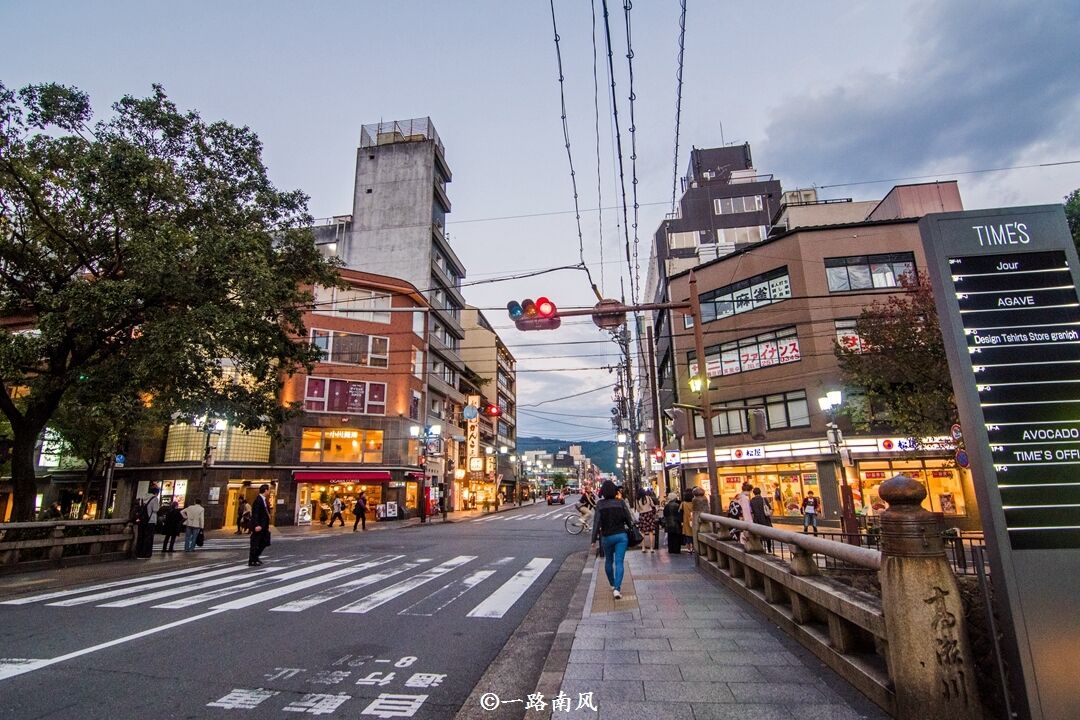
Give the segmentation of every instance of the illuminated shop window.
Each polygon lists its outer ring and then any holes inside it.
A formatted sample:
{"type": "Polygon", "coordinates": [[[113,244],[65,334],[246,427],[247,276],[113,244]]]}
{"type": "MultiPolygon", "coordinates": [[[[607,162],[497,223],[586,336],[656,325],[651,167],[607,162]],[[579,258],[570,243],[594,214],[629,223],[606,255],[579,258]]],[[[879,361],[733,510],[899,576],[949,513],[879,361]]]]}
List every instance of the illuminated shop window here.
{"type": "MultiPolygon", "coordinates": [[[[269,462],[271,440],[269,434],[262,430],[246,431],[236,427],[219,423],[219,429],[212,433],[210,443],[212,447],[212,456],[215,462],[253,462],[262,463],[269,462]]],[[[206,435],[201,427],[185,424],[176,424],[169,427],[167,436],[164,459],[165,462],[202,462],[206,443],[206,435]]]]}
{"type": "Polygon", "coordinates": [[[383,431],[342,428],[304,428],[302,432],[300,462],[307,463],[381,463],[383,455],[383,431]]]}

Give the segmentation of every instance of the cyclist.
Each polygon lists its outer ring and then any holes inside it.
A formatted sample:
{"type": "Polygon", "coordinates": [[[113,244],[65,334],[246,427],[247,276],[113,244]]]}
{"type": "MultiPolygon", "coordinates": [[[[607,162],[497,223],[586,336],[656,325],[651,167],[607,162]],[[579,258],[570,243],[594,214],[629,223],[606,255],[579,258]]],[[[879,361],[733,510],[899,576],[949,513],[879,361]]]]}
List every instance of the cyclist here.
{"type": "Polygon", "coordinates": [[[577,510],[581,515],[583,519],[587,520],[591,515],[596,505],[596,501],[589,490],[584,490],[578,502],[575,506],[577,510]]]}

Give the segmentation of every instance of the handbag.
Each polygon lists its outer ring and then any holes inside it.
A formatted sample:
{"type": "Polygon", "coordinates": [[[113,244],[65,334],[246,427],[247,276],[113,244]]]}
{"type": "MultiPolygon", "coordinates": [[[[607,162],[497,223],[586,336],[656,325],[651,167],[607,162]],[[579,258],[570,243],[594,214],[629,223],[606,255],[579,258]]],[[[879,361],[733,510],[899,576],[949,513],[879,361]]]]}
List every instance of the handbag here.
{"type": "Polygon", "coordinates": [[[200,528],[195,540],[196,547],[202,547],[204,544],[204,533],[202,528],[200,528]]]}
{"type": "Polygon", "coordinates": [[[628,542],[629,547],[635,547],[639,545],[643,542],[643,535],[636,526],[631,526],[627,528],[628,542]]]}

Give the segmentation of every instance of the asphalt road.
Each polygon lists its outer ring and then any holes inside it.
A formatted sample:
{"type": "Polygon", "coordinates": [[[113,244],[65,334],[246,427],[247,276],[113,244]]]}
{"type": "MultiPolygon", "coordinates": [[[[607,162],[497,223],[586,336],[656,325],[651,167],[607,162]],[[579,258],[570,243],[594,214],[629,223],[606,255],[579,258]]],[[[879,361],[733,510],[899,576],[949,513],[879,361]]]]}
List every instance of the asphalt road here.
{"type": "MultiPolygon", "coordinates": [[[[538,504],[472,520],[367,533],[350,532],[278,539],[264,554],[264,566],[248,568],[243,539],[211,543],[219,548],[202,554],[198,566],[148,568],[129,561],[132,574],[112,572],[98,582],[2,598],[0,608],[0,718],[103,718],[380,717],[451,718],[542,592],[560,589],[549,585],[569,553],[585,549],[587,538],[567,535],[562,520],[573,507],[538,504]]],[[[563,618],[553,612],[551,633],[563,618]]]]}

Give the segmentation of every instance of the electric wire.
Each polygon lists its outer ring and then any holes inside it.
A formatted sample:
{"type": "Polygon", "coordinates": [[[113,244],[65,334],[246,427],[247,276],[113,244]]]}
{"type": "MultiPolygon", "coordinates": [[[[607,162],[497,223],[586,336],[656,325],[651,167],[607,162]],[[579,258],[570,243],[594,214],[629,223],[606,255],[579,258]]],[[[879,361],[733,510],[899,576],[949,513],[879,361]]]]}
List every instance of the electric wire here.
{"type": "Polygon", "coordinates": [[[557,27],[554,0],[550,0],[550,5],[558,69],[558,77],[561,107],[561,117],[565,146],[569,165],[575,211],[579,249],[580,266],[585,272],[591,287],[596,296],[598,301],[604,298],[592,278],[591,273],[584,259],[584,250],[579,197],[572,155],[566,107],[564,75],[559,33],[557,27]]]}
{"type": "MultiPolygon", "coordinates": [[[[603,208],[601,159],[600,142],[599,111],[598,68],[596,34],[596,15],[595,0],[591,0],[592,40],[592,62],[595,142],[597,185],[598,208],[603,208]]],[[[605,292],[603,214],[601,210],[598,214],[598,224],[600,259],[601,292],[605,292]]]]}
{"type": "Polygon", "coordinates": [[[677,91],[675,121],[675,137],[673,163],[673,177],[672,186],[671,213],[675,212],[678,171],[679,144],[681,124],[681,114],[683,79],[685,42],[686,0],[680,0],[681,10],[679,23],[680,29],[678,42],[679,46],[676,77],[677,81],[677,91]]]}
{"type": "Polygon", "coordinates": [[[631,269],[631,299],[633,305],[637,305],[639,300],[640,283],[639,238],[638,230],[639,220],[638,178],[636,172],[636,162],[637,158],[636,141],[635,99],[633,61],[634,55],[632,36],[631,12],[633,5],[632,0],[624,0],[624,10],[627,50],[628,71],[629,131],[631,147],[631,184],[633,204],[633,265],[631,269]]]}

